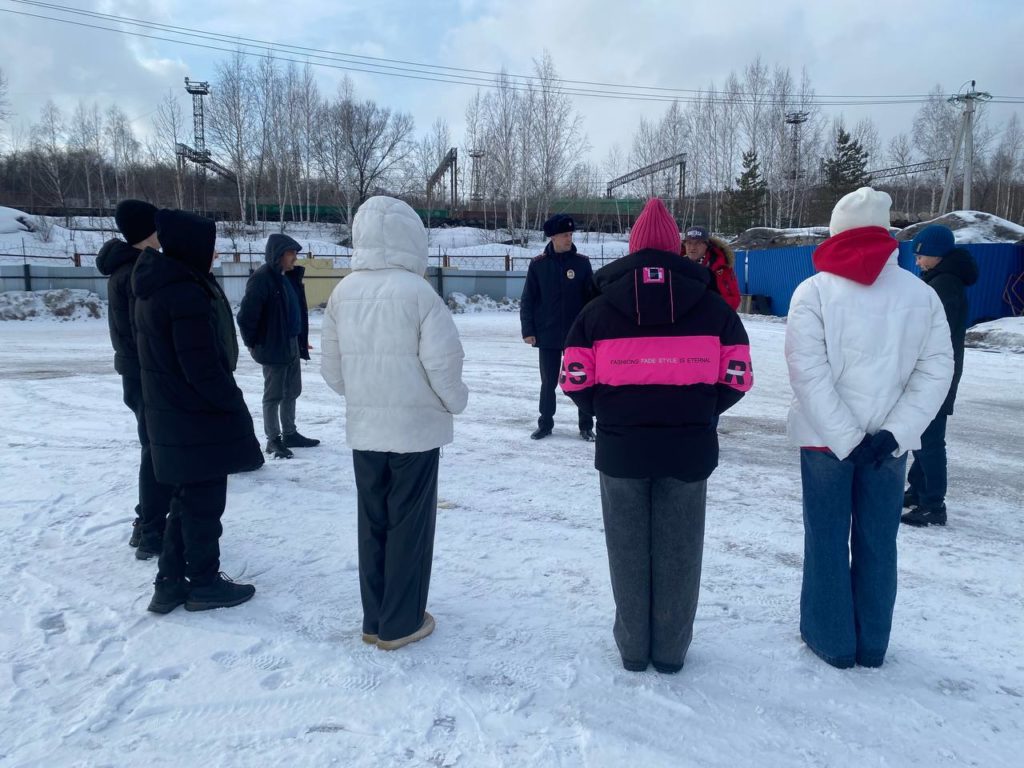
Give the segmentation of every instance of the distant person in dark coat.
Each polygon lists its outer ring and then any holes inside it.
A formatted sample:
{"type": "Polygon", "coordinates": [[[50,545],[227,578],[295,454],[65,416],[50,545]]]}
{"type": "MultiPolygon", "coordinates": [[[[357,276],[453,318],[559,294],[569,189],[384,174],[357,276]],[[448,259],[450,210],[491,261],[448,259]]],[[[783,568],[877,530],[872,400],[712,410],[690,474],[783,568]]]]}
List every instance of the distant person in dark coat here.
{"type": "Polygon", "coordinates": [[[135,298],[131,285],[132,271],[142,251],[148,248],[159,249],[155,221],[156,207],[145,201],[127,199],[120,202],[115,211],[115,221],[124,239],[111,239],[102,246],[95,263],[101,273],[108,276],[108,322],[111,341],[115,352],[114,368],[122,376],[123,400],[136,416],[141,452],[138,475],[138,502],[129,543],[135,550],[136,559],[145,560],[160,555],[172,488],[157,481],[154,472],[149,438],[146,427],[142,386],[133,317],[135,298]]]}
{"type": "Polygon", "coordinates": [[[597,416],[595,465],[600,474],[601,501],[616,615],[613,632],[625,670],[644,671],[652,663],[659,672],[674,673],[681,669],[691,640],[699,592],[703,547],[707,480],[718,464],[719,447],[714,422],[723,411],[736,404],[754,384],[748,338],[738,315],[709,288],[711,276],[704,268],[680,257],[680,231],[661,200],[650,199],[631,231],[628,255],[601,268],[595,276],[602,294],[586,306],[570,330],[560,384],[583,412],[597,416]]]}
{"type": "MultiPolygon", "coordinates": [[[[530,436],[536,440],[552,435],[556,406],[556,388],[568,331],[584,306],[596,293],[593,282],[593,272],[588,258],[578,253],[572,241],[575,221],[567,215],[556,214],[544,223],[544,235],[551,238],[543,253],[531,261],[521,299],[521,331],[524,342],[538,348],[541,380],[538,427],[530,436]]],[[[591,415],[580,412],[578,416],[579,436],[586,441],[594,442],[593,419],[591,415]]]]}
{"type": "Polygon", "coordinates": [[[161,210],[156,215],[157,234],[164,253],[147,248],[139,259],[131,279],[136,297],[135,318],[147,424],[157,480],[174,486],[153,597],[148,610],[164,614],[183,604],[192,611],[237,605],[251,598],[256,590],[252,585],[236,584],[219,573],[221,522],[226,503],[227,475],[262,467],[263,459],[246,403],[233,377],[238,351],[230,307],[224,294],[210,272],[215,252],[215,227],[213,221],[181,211],[161,210]]]}
{"type": "Polygon", "coordinates": [[[912,526],[945,525],[947,521],[945,498],[947,487],[947,459],[945,433],[948,418],[954,411],[954,404],[963,368],[965,340],[969,311],[966,288],[978,282],[978,268],[974,259],[966,249],[956,247],[953,231],[942,225],[927,226],[914,238],[912,248],[923,280],[936,291],[943,306],[949,326],[954,357],[954,375],[946,398],[937,414],[921,437],[921,449],[912,451],[914,459],[908,474],[909,487],[904,496],[904,506],[912,508],[901,517],[901,522],[912,526]]]}
{"type": "Polygon", "coordinates": [[[296,403],[302,388],[300,359],[308,359],[308,313],[300,275],[297,281],[286,276],[293,271],[301,245],[289,236],[282,234],[272,234],[268,239],[265,252],[265,263],[250,276],[238,315],[238,325],[244,342],[256,362],[262,365],[264,378],[263,417],[264,431],[267,438],[266,452],[277,458],[293,458],[292,447],[315,447],[321,441],[300,435],[295,424],[296,403]]]}

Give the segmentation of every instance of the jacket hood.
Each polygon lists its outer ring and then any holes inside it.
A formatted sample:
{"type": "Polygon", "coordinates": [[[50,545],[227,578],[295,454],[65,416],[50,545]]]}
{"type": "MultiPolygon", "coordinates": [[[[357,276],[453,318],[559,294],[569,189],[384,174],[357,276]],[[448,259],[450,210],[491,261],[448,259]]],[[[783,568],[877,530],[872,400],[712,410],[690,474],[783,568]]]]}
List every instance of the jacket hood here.
{"type": "Polygon", "coordinates": [[[390,197],[376,196],[368,199],[360,206],[353,222],[353,253],[351,261],[352,270],[376,270],[394,268],[403,269],[421,276],[425,275],[427,264],[427,233],[420,218],[406,202],[390,197]]]}
{"type": "Polygon", "coordinates": [[[213,220],[180,210],[162,209],[156,213],[157,234],[164,255],[183,263],[201,275],[207,274],[210,270],[216,242],[216,227],[213,220]]]}
{"type": "Polygon", "coordinates": [[[116,238],[108,241],[101,247],[96,260],[96,266],[100,273],[106,276],[111,275],[123,265],[134,262],[139,258],[141,251],[121,240],[116,238]]]}
{"type": "Polygon", "coordinates": [[[872,285],[875,281],[888,261],[898,253],[898,244],[885,228],[878,226],[866,226],[846,230],[825,240],[813,253],[812,260],[816,271],[832,273],[864,285],[872,285]]]}
{"type": "Polygon", "coordinates": [[[279,233],[269,235],[265,249],[265,263],[275,268],[279,267],[281,257],[287,251],[292,250],[297,253],[302,251],[302,247],[298,242],[289,236],[279,233]]]}
{"type": "Polygon", "coordinates": [[[686,314],[707,291],[711,279],[708,270],[674,253],[650,249],[646,249],[619,259],[598,270],[595,280],[601,292],[615,309],[641,326],[670,324],[686,314]]]}
{"type": "Polygon", "coordinates": [[[942,274],[951,274],[960,279],[965,286],[971,286],[977,282],[979,275],[977,263],[969,251],[962,248],[956,248],[945,255],[934,268],[922,272],[921,277],[927,282],[942,274]]]}
{"type": "Polygon", "coordinates": [[[724,259],[726,265],[730,268],[734,268],[735,264],[735,254],[732,248],[723,240],[713,236],[708,238],[708,251],[706,257],[707,266],[714,268],[716,260],[724,259]]]}
{"type": "Polygon", "coordinates": [[[162,288],[173,283],[192,282],[204,284],[204,276],[186,264],[151,248],[147,248],[141,253],[132,274],[132,286],[135,297],[143,299],[148,298],[162,288]]]}

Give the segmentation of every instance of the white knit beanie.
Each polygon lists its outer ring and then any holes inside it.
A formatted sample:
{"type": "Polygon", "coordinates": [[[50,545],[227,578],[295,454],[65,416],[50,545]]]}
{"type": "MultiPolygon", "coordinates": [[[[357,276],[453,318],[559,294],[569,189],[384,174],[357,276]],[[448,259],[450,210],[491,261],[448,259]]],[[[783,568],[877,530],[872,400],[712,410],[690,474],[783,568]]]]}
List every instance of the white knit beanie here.
{"type": "Polygon", "coordinates": [[[834,236],[850,229],[872,226],[879,226],[888,229],[890,222],[891,197],[887,193],[868,187],[863,187],[846,195],[839,200],[833,210],[830,223],[830,233],[834,236]]]}

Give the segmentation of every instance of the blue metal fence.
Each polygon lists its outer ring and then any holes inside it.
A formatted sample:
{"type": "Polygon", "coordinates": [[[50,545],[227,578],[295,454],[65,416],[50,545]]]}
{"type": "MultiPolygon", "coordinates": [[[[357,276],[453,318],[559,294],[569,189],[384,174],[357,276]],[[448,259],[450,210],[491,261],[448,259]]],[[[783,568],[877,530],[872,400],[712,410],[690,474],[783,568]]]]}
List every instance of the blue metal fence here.
{"type": "MultiPolygon", "coordinates": [[[[793,290],[804,280],[814,274],[812,256],[815,246],[798,247],[738,252],[736,256],[736,269],[742,293],[770,296],[772,313],[781,316],[787,315],[793,290]]],[[[1024,273],[1024,244],[973,244],[964,246],[978,262],[980,275],[977,283],[968,289],[970,312],[969,324],[1010,316],[1024,309],[1019,303],[1014,303],[1008,292],[1012,282],[1024,273]]],[[[911,242],[900,242],[899,264],[915,274],[919,274],[911,249],[911,242]]],[[[1018,287],[1018,296],[1024,288],[1018,287]]]]}

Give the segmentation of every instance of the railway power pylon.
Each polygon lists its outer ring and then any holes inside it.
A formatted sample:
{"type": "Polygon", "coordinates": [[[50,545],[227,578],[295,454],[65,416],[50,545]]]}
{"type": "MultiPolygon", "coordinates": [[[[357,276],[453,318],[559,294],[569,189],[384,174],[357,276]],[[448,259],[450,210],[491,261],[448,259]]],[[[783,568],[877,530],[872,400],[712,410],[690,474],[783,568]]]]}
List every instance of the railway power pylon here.
{"type": "Polygon", "coordinates": [[[447,152],[435,171],[431,175],[427,181],[427,196],[428,208],[430,208],[435,189],[446,174],[450,174],[449,193],[450,193],[449,216],[458,208],[458,180],[458,157],[457,148],[452,147],[447,152]]]}
{"type": "Polygon", "coordinates": [[[949,165],[938,213],[943,214],[948,211],[956,165],[958,160],[961,146],[965,141],[963,192],[963,208],[969,211],[971,204],[973,177],[974,149],[973,133],[974,117],[977,102],[985,102],[992,98],[991,94],[974,90],[976,81],[971,80],[971,90],[967,93],[949,97],[948,102],[963,104],[964,108],[960,122],[960,126],[949,165]]]}
{"type": "Polygon", "coordinates": [[[621,176],[607,183],[606,197],[611,198],[614,189],[636,180],[670,168],[677,167],[678,171],[677,183],[678,215],[683,216],[683,205],[685,194],[685,180],[686,164],[688,155],[684,152],[659,161],[621,176]]]}

